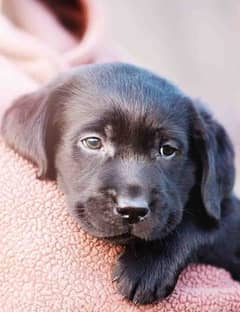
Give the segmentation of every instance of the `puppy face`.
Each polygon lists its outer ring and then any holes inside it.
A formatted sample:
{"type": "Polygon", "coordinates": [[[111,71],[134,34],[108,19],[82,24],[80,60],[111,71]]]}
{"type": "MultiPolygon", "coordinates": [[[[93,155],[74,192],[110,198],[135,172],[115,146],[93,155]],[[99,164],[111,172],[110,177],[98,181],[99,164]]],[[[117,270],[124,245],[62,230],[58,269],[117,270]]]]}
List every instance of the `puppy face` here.
{"type": "Polygon", "coordinates": [[[194,166],[188,156],[187,121],[175,112],[171,118],[170,112],[161,109],[153,111],[146,106],[141,112],[141,102],[131,103],[131,97],[126,108],[114,98],[111,104],[108,98],[102,108],[96,104],[93,115],[90,111],[80,112],[78,106],[71,106],[71,110],[65,113],[65,130],[56,154],[56,166],[58,174],[58,181],[67,197],[68,203],[74,213],[88,230],[95,235],[102,237],[118,236],[131,234],[140,238],[153,239],[165,234],[175,226],[181,220],[183,209],[194,180],[194,166]],[[182,182],[183,176],[188,178],[182,182]],[[136,212],[132,213],[133,208],[136,212]]]}
{"type": "Polygon", "coordinates": [[[233,154],[230,142],[223,129],[211,120],[210,116],[205,112],[199,113],[195,105],[175,87],[165,80],[139,68],[123,64],[107,64],[103,65],[86,66],[73,72],[37,93],[19,99],[5,115],[2,131],[6,141],[22,154],[37,164],[39,168],[39,175],[43,177],[55,177],[64,193],[70,210],[85,229],[95,236],[121,241],[137,238],[148,240],[160,239],[175,229],[182,219],[190,203],[201,209],[203,214],[215,220],[219,218],[221,201],[232,188],[233,180],[233,154]],[[224,174],[224,165],[220,163],[222,157],[228,160],[228,173],[224,174]],[[218,147],[217,136],[220,131],[223,142],[221,152],[218,147]]]}

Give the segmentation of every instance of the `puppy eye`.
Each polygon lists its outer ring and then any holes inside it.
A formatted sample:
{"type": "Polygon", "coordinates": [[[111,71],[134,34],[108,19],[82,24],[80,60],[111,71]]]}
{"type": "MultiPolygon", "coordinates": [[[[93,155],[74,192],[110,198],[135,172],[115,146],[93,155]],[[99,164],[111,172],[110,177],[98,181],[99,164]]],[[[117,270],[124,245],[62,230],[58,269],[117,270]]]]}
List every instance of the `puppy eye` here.
{"type": "Polygon", "coordinates": [[[160,155],[166,159],[169,159],[175,156],[177,151],[178,150],[174,147],[168,144],[165,144],[160,147],[160,155]]]}
{"type": "Polygon", "coordinates": [[[101,139],[96,137],[89,137],[87,138],[86,138],[82,140],[81,141],[84,146],[85,147],[89,149],[96,150],[98,150],[102,148],[103,146],[101,139]]]}

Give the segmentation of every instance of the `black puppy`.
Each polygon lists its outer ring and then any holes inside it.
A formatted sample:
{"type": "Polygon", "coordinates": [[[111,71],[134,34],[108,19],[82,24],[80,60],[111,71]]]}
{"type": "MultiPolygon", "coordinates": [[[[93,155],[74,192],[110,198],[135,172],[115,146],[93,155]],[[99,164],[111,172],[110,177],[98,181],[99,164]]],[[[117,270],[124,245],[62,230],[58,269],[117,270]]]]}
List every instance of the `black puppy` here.
{"type": "Polygon", "coordinates": [[[2,127],[2,134],[8,144],[21,154],[38,165],[38,177],[56,179],[65,194],[68,205],[82,227],[95,236],[117,242],[126,244],[125,252],[120,257],[113,271],[113,277],[123,295],[137,303],[148,303],[167,296],[173,290],[180,272],[189,263],[193,261],[206,262],[227,268],[235,278],[240,278],[240,204],[232,192],[234,181],[234,157],[233,148],[229,138],[222,126],[218,124],[202,106],[185,95],[169,82],[149,72],[131,65],[117,63],[113,64],[89,65],[72,70],[40,91],[19,98],[5,114],[2,127]]]}

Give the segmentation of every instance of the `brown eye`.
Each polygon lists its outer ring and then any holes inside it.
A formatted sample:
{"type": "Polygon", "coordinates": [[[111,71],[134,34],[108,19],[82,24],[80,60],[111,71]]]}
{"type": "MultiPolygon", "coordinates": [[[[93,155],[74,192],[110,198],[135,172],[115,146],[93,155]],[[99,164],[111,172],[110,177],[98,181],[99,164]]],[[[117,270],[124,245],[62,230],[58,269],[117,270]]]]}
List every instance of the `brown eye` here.
{"type": "Polygon", "coordinates": [[[170,158],[174,157],[177,151],[178,150],[174,147],[168,144],[165,144],[160,147],[160,155],[166,159],[170,159],[170,158]]]}
{"type": "Polygon", "coordinates": [[[103,145],[102,146],[102,142],[100,138],[94,137],[90,137],[83,139],[82,142],[84,146],[85,147],[89,149],[96,150],[97,150],[101,149],[103,145]]]}

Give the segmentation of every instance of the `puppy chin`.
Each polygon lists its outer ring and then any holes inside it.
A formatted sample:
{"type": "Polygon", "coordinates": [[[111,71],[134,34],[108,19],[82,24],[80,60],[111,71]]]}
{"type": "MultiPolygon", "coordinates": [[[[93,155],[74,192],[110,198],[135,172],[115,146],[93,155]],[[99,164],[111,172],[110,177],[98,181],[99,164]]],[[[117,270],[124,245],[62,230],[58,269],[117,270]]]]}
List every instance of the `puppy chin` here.
{"type": "Polygon", "coordinates": [[[107,223],[105,227],[100,227],[88,220],[77,217],[77,221],[83,230],[87,232],[89,234],[97,238],[111,240],[111,241],[118,240],[124,239],[124,240],[130,237],[130,232],[128,228],[128,227],[119,228],[113,229],[108,229],[107,225],[107,223]]]}
{"type": "Polygon", "coordinates": [[[167,236],[177,225],[170,224],[171,218],[166,218],[165,222],[153,228],[151,226],[148,222],[141,222],[136,224],[130,225],[123,227],[117,227],[113,230],[107,229],[107,225],[105,228],[100,228],[89,223],[89,221],[85,222],[83,220],[79,220],[81,227],[91,235],[95,237],[109,241],[112,243],[121,244],[127,244],[134,240],[140,240],[149,241],[158,240],[163,238],[167,236]]]}
{"type": "Polygon", "coordinates": [[[134,225],[132,227],[130,232],[133,238],[134,237],[142,240],[149,241],[160,240],[164,238],[172,232],[173,232],[182,219],[182,211],[179,210],[178,212],[169,213],[168,215],[163,215],[160,222],[154,225],[147,221],[141,222],[134,225]]]}
{"type": "Polygon", "coordinates": [[[132,241],[137,239],[138,238],[134,236],[129,233],[125,233],[127,234],[117,235],[119,236],[108,237],[104,237],[103,239],[108,241],[109,242],[116,244],[125,245],[131,243],[132,241]]]}

